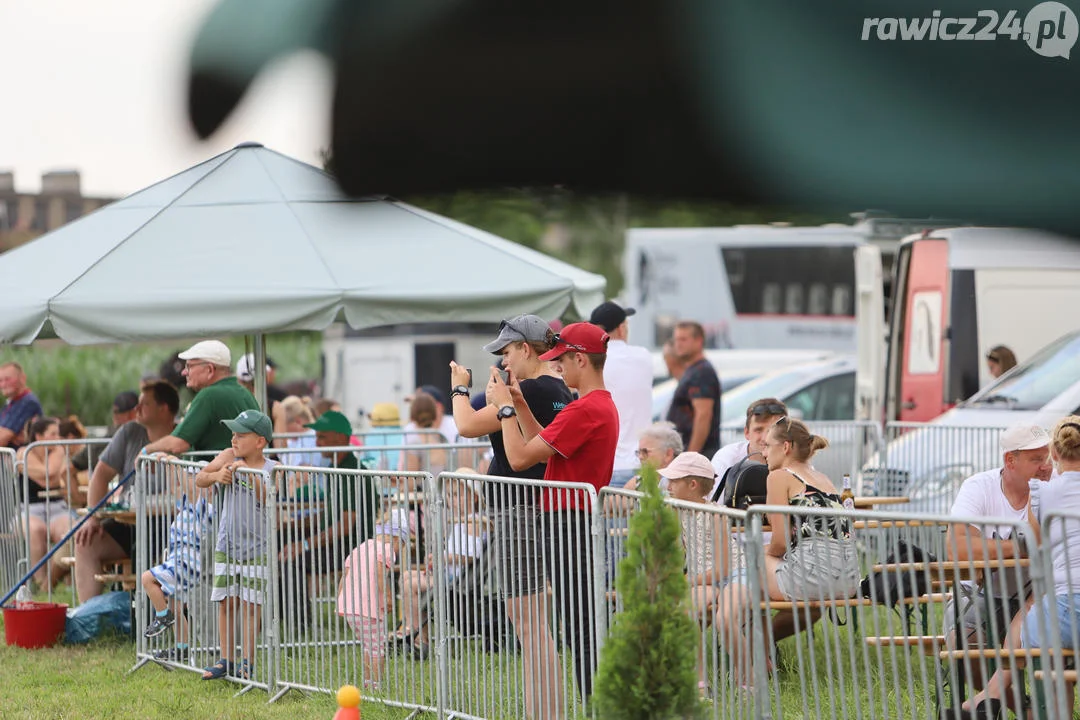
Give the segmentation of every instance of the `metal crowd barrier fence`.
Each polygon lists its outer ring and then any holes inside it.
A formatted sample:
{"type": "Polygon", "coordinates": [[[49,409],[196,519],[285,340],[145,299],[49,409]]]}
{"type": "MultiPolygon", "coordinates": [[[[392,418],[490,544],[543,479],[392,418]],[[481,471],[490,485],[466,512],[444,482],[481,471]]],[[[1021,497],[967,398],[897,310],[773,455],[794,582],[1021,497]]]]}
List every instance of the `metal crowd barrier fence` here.
{"type": "MultiPolygon", "coordinates": [[[[18,497],[22,528],[25,535],[25,559],[29,569],[52,549],[55,542],[64,536],[76,522],[75,509],[86,505],[86,485],[81,482],[83,478],[88,482],[97,455],[109,442],[104,438],[87,439],[38,441],[27,444],[16,467],[22,481],[15,484],[20,493],[18,497]],[[85,470],[78,470],[72,461],[86,448],[89,467],[85,470]],[[32,491],[37,499],[33,502],[26,502],[32,491]]],[[[51,600],[53,588],[71,571],[74,545],[57,552],[33,577],[38,588],[47,592],[51,600]]],[[[75,583],[71,582],[71,603],[76,601],[75,583]]]]}
{"type": "Polygon", "coordinates": [[[605,535],[597,494],[592,485],[444,473],[436,479],[436,493],[428,501],[435,530],[432,573],[434,604],[433,647],[439,674],[438,710],[458,717],[495,718],[565,718],[585,714],[606,627],[603,558],[605,535]]]}
{"type": "MultiPolygon", "coordinates": [[[[995,671],[1011,671],[1013,680],[1023,680],[1020,671],[1032,657],[1012,644],[1010,629],[1027,596],[1042,580],[1037,564],[1024,559],[1036,550],[1025,523],[1014,519],[880,512],[851,513],[840,509],[753,506],[747,513],[749,538],[748,576],[740,582],[730,582],[727,589],[751,609],[750,627],[732,628],[721,644],[729,652],[740,649],[752,659],[748,668],[733,660],[744,703],[752,707],[751,717],[774,718],[836,715],[850,718],[965,717],[958,710],[988,683],[995,671]],[[779,542],[785,527],[798,541],[779,542]],[[942,554],[924,555],[932,547],[942,554]]],[[[1013,682],[1004,694],[1019,707],[1024,683],[1013,682]]]]}
{"type": "MultiPolygon", "coordinates": [[[[281,627],[278,692],[290,690],[333,692],[343,684],[357,684],[368,697],[389,704],[418,709],[434,708],[434,665],[419,662],[421,650],[406,642],[392,643],[398,637],[405,638],[398,623],[409,580],[422,569],[431,543],[431,522],[426,513],[423,493],[406,491],[405,486],[432,484],[427,473],[394,473],[341,469],[324,471],[325,487],[307,496],[279,496],[272,543],[278,560],[275,618],[281,627]]],[[[287,475],[305,472],[302,467],[281,466],[275,468],[276,486],[285,487],[287,475]]]]}
{"type": "MultiPolygon", "coordinates": [[[[232,658],[255,657],[250,677],[231,671],[228,679],[281,694],[289,689],[332,692],[343,683],[361,683],[368,698],[386,704],[469,717],[520,717],[525,703],[536,710],[535,717],[568,717],[584,713],[606,623],[602,577],[603,536],[595,490],[591,486],[444,473],[436,481],[429,474],[319,469],[326,483],[321,496],[304,499],[282,494],[291,474],[311,473],[311,467],[276,466],[267,481],[265,503],[252,523],[269,538],[257,574],[269,594],[254,617],[243,611],[232,658]],[[402,481],[423,479],[423,493],[408,492],[402,481]],[[383,484],[399,484],[393,493],[384,492],[383,484]],[[244,633],[259,630],[253,642],[244,633]]],[[[214,613],[206,599],[213,579],[205,551],[226,516],[216,503],[203,542],[202,571],[173,616],[187,618],[188,647],[139,637],[137,651],[138,665],[152,661],[195,671],[217,657],[214,613]]],[[[202,465],[185,460],[141,458],[136,495],[139,576],[151,568],[152,538],[168,537],[173,550],[180,489],[202,465]],[[151,483],[178,489],[152,496],[145,491],[151,483]]],[[[142,633],[154,618],[140,594],[136,625],[142,633]]]]}
{"type": "MultiPolygon", "coordinates": [[[[725,650],[727,626],[741,627],[749,623],[749,608],[726,590],[728,578],[745,576],[747,548],[746,513],[707,502],[689,502],[668,498],[665,503],[676,512],[680,521],[685,559],[685,571],[690,587],[690,613],[698,627],[698,690],[702,699],[710,702],[713,715],[717,717],[746,717],[738,708],[739,689],[731,660],[725,650]]],[[[599,495],[607,522],[607,566],[609,573],[608,601],[605,606],[609,626],[624,608],[623,599],[616,589],[621,562],[626,556],[625,544],[630,517],[639,509],[640,493],[621,489],[603,488],[599,495]]]]}
{"type": "Polygon", "coordinates": [[[998,446],[1001,428],[948,426],[932,424],[891,422],[885,426],[884,448],[868,460],[858,478],[857,494],[904,496],[911,498],[910,505],[903,508],[915,511],[937,513],[949,512],[959,487],[966,478],[980,471],[1001,466],[1003,457],[998,446]]]}
{"type": "Polygon", "coordinates": [[[8,448],[0,448],[0,587],[10,589],[23,575],[20,571],[27,559],[26,536],[22,529],[18,498],[19,486],[15,460],[15,452],[8,448]]]}
{"type": "MultiPolygon", "coordinates": [[[[299,460],[311,460],[317,455],[320,459],[319,464],[311,463],[311,467],[336,467],[336,461],[324,456],[335,451],[340,454],[347,451],[356,455],[358,459],[380,471],[428,472],[435,474],[463,467],[475,468],[490,448],[489,442],[470,442],[466,443],[412,444],[368,446],[344,446],[340,448],[296,447],[266,449],[265,457],[287,460],[293,464],[305,464],[299,460]],[[401,461],[393,465],[385,460],[397,453],[401,461]]],[[[191,451],[183,455],[184,459],[209,461],[218,455],[220,451],[191,451]]]]}
{"type": "MultiPolygon", "coordinates": [[[[813,462],[814,467],[828,476],[838,480],[845,474],[850,474],[853,479],[858,477],[867,461],[882,450],[884,443],[880,424],[869,421],[806,421],[809,431],[828,439],[829,447],[815,454],[813,462]]],[[[721,431],[721,444],[727,444],[744,440],[743,428],[726,428],[721,431]]]]}
{"type": "Polygon", "coordinates": [[[197,672],[219,663],[222,678],[241,685],[241,693],[257,687],[268,691],[277,686],[278,626],[270,608],[277,564],[272,561],[272,543],[276,505],[272,474],[238,467],[229,483],[197,488],[197,479],[206,465],[185,460],[144,458],[138,460],[134,502],[136,535],[135,573],[140,582],[136,598],[136,669],[150,662],[197,672]]]}
{"type": "Polygon", "coordinates": [[[1080,648],[1080,508],[1074,507],[1036,509],[1040,517],[1040,550],[1039,557],[1043,580],[1041,591],[1033,594],[1031,608],[1022,625],[1021,645],[1032,652],[1041,651],[1041,656],[1033,660],[1032,715],[1037,720],[1073,717],[1077,671],[1074,653],[1080,648]]]}
{"type": "MultiPolygon", "coordinates": [[[[275,698],[289,689],[332,693],[345,682],[360,685],[367,700],[455,717],[577,717],[587,713],[586,702],[607,626],[622,605],[607,567],[623,553],[624,527],[641,496],[634,492],[579,485],[469,475],[413,473],[423,492],[402,491],[397,473],[282,466],[272,469],[257,526],[267,539],[257,578],[267,592],[255,616],[242,612],[232,644],[235,658],[255,657],[251,677],[229,676],[245,688],[263,687],[275,698]],[[321,495],[296,496],[294,475],[312,472],[323,474],[321,495]]],[[[712,505],[668,500],[680,517],[692,590],[691,608],[701,630],[698,662],[701,692],[714,718],[838,716],[854,718],[937,717],[985,688],[996,671],[1008,681],[1001,694],[1012,704],[1030,703],[1047,717],[1065,717],[1078,625],[1065,625],[1038,602],[1033,609],[1056,640],[1037,650],[1020,645],[1009,629],[1027,597],[1054,594],[1053,573],[1062,560],[1046,545],[1056,522],[1080,536],[1080,516],[1048,515],[1043,521],[1043,552],[1023,521],[907,512],[851,512],[819,508],[755,506],[745,514],[712,505]],[[799,541],[785,550],[779,525],[786,526],[799,541]]],[[[219,657],[217,607],[211,601],[214,533],[222,520],[220,510],[210,520],[201,546],[202,574],[187,595],[189,651],[181,658],[170,630],[155,640],[138,640],[138,658],[196,671],[219,657]]],[[[151,496],[145,489],[155,484],[178,488],[199,466],[188,461],[144,459],[136,489],[140,575],[151,566],[152,537],[169,538],[179,490],[151,496]]],[[[140,635],[153,618],[141,592],[137,625],[140,635]]]]}

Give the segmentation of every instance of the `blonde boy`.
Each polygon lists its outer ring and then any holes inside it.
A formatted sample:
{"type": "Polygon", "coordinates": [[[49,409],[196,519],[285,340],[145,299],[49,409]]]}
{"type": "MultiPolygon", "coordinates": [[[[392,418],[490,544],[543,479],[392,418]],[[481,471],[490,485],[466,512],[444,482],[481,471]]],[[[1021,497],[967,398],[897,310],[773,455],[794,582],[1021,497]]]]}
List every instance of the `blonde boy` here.
{"type": "Polygon", "coordinates": [[[233,432],[231,447],[223,451],[198,474],[195,485],[204,488],[221,485],[216,505],[220,516],[214,556],[214,579],[211,600],[219,603],[218,616],[221,658],[203,672],[203,680],[209,680],[234,675],[244,680],[253,678],[253,659],[267,580],[267,546],[263,508],[265,485],[275,462],[264,457],[263,452],[272,443],[273,425],[269,417],[258,411],[246,410],[234,419],[220,421],[233,432]],[[233,620],[238,613],[242,620],[242,659],[238,667],[232,662],[235,648],[233,620]],[[257,472],[236,472],[243,469],[257,472]]]}

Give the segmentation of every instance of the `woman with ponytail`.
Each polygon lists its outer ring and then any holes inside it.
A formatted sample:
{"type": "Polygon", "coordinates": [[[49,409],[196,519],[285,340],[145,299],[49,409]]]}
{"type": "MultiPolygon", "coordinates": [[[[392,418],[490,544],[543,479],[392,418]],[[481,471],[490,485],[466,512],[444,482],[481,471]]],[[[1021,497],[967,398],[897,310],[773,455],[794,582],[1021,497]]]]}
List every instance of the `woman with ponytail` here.
{"type": "MultiPolygon", "coordinates": [[[[862,576],[848,518],[841,516],[801,515],[797,513],[773,513],[768,516],[772,534],[765,547],[763,583],[770,599],[776,601],[818,601],[850,598],[856,593],[862,576]]],[[[770,505],[843,510],[835,485],[828,477],[809,465],[813,454],[828,447],[827,439],[810,433],[804,422],[786,417],[780,417],[767,434],[763,455],[769,469],[766,504],[770,505]]],[[[718,625],[726,630],[736,677],[742,687],[752,691],[752,677],[749,666],[750,650],[743,632],[747,603],[759,601],[749,596],[746,572],[730,577],[719,607],[718,625]]]]}

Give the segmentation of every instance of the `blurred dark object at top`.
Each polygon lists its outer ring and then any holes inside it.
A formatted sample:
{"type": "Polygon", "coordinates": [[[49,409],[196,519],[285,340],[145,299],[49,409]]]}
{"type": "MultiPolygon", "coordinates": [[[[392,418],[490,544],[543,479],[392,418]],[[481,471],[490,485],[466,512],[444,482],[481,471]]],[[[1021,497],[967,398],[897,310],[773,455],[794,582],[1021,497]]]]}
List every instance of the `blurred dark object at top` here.
{"type": "MultiPolygon", "coordinates": [[[[560,185],[582,192],[622,192],[668,198],[704,198],[835,211],[885,206],[905,216],[961,216],[981,223],[1026,225],[1078,234],[1080,175],[1071,169],[1080,143],[1074,128],[1080,96],[1065,89],[1075,87],[1080,66],[1064,57],[1044,57],[1023,36],[1031,17],[1000,15],[992,42],[896,40],[897,18],[930,18],[936,7],[925,0],[883,0],[872,7],[850,0],[819,4],[717,0],[544,0],[399,0],[222,0],[201,29],[192,54],[189,113],[198,135],[208,137],[227,119],[258,72],[281,53],[314,47],[334,60],[336,77],[332,137],[334,170],[344,190],[353,195],[380,193],[400,195],[522,185],[560,185]]],[[[1063,53],[1076,40],[1075,17],[1059,16],[1067,22],[1051,40],[1063,53]]],[[[963,1],[950,6],[951,16],[976,18],[983,4],[963,1]]]]}

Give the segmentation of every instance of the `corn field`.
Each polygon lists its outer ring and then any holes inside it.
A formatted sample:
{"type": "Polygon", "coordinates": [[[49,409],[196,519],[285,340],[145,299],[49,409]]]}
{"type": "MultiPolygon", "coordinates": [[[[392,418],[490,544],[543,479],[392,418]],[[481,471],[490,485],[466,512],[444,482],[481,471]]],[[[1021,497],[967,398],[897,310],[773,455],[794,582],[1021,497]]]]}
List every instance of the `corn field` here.
{"type": "MultiPolygon", "coordinates": [[[[125,390],[137,391],[141,378],[150,375],[157,376],[161,367],[173,354],[190,346],[195,340],[77,347],[66,345],[61,341],[45,340],[30,346],[0,346],[0,363],[15,360],[26,370],[29,385],[39,398],[47,414],[57,416],[78,415],[85,425],[106,425],[110,422],[112,402],[116,394],[125,390]]],[[[320,380],[321,333],[289,333],[267,336],[267,351],[278,367],[276,382],[280,385],[295,380],[320,380]]],[[[222,338],[231,349],[234,363],[245,351],[245,337],[222,338]]]]}

